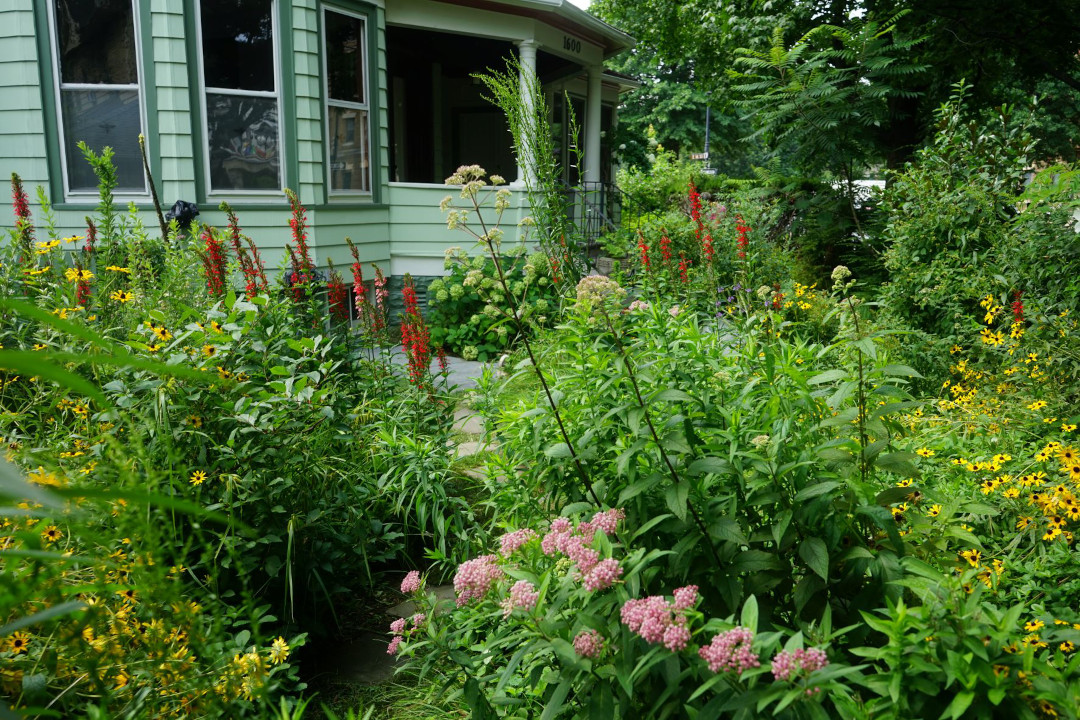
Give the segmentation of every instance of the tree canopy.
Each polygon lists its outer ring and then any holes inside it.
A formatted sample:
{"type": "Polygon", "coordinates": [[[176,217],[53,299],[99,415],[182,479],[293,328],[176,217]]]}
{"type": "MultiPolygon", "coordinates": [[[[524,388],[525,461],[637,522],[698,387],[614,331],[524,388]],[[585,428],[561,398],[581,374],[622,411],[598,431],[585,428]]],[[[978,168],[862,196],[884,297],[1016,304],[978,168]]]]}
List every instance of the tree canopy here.
{"type": "MultiPolygon", "coordinates": [[[[803,75],[803,90],[812,96],[811,80],[829,91],[826,106],[841,111],[840,102],[849,102],[865,111],[873,106],[873,123],[866,124],[864,111],[856,117],[862,128],[859,156],[863,162],[899,167],[932,133],[934,112],[949,96],[951,85],[964,78],[971,87],[970,107],[975,111],[1008,103],[1027,104],[1034,95],[1040,100],[1036,130],[1042,157],[1075,160],[1080,140],[1080,0],[1042,0],[1036,4],[992,0],[735,0],[721,4],[711,0],[596,0],[591,11],[639,38],[638,47],[621,62],[619,69],[639,75],[646,83],[628,102],[622,118],[632,129],[676,119],[659,130],[658,141],[680,148],[700,147],[704,129],[704,107],[708,103],[721,130],[718,149],[729,156],[754,153],[754,143],[737,146],[737,138],[758,131],[775,140],[766,127],[777,118],[759,113],[761,92],[777,93],[787,77],[781,70],[803,75]],[[773,63],[770,82],[766,81],[768,57],[786,52],[788,65],[773,63]],[[869,59],[879,64],[856,71],[852,67],[869,59]],[[868,26],[881,35],[866,36],[868,26]],[[758,82],[747,82],[748,71],[758,82]]],[[[845,121],[857,116],[853,109],[826,120],[839,135],[852,135],[845,121]]]]}

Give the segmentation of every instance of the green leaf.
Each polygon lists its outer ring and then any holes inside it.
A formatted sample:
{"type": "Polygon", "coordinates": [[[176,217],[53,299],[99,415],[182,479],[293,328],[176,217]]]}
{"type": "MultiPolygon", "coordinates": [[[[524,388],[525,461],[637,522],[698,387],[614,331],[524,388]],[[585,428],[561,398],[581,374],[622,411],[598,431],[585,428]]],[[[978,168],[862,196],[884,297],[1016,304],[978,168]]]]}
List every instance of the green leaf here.
{"type": "Polygon", "coordinates": [[[841,486],[841,483],[836,481],[827,481],[818,483],[805,487],[795,495],[794,501],[798,503],[827,493],[841,486]]]}
{"type": "Polygon", "coordinates": [[[67,601],[49,607],[31,615],[15,619],[0,628],[0,638],[25,627],[48,621],[53,618],[86,609],[86,604],[80,601],[67,601]]]}
{"type": "Polygon", "coordinates": [[[777,570],[781,569],[782,565],[779,560],[774,554],[761,550],[752,549],[743,551],[736,555],[732,565],[732,569],[737,572],[757,572],[769,570],[777,570]]]}
{"type": "Polygon", "coordinates": [[[829,558],[828,548],[822,539],[815,537],[806,538],[800,545],[799,550],[799,555],[806,563],[808,567],[825,581],[828,582],[829,558]]]}
{"type": "Polygon", "coordinates": [[[893,504],[903,501],[918,489],[914,486],[906,487],[891,487],[882,491],[875,496],[875,503],[880,506],[887,507],[893,504]]]}
{"type": "Polygon", "coordinates": [[[877,350],[872,338],[866,337],[868,338],[861,338],[852,343],[855,347],[861,351],[869,357],[873,359],[877,359],[877,350]]]}
{"type": "Polygon", "coordinates": [[[681,521],[686,519],[689,489],[689,484],[685,482],[682,482],[668,487],[665,494],[665,499],[669,508],[681,521]]]}
{"type": "Polygon", "coordinates": [[[94,385],[79,375],[46,361],[55,354],[32,351],[5,351],[0,351],[0,368],[29,377],[36,377],[53,382],[62,387],[86,397],[93,399],[101,408],[108,408],[112,406],[104,394],[94,385]]]}
{"type": "Polygon", "coordinates": [[[833,382],[845,379],[848,375],[847,371],[842,369],[832,369],[819,374],[807,380],[807,384],[812,385],[816,385],[833,382]]]}
{"type": "Polygon", "coordinates": [[[619,500],[620,505],[642,493],[652,489],[661,481],[662,477],[659,473],[654,473],[648,477],[637,480],[628,486],[620,493],[619,500]]]}
{"type": "Polygon", "coordinates": [[[607,683],[601,683],[597,688],[595,685],[590,697],[589,710],[589,720],[612,720],[615,716],[614,700],[611,686],[607,683]]]}
{"type": "Polygon", "coordinates": [[[652,398],[652,402],[659,402],[663,401],[672,402],[693,402],[693,398],[684,391],[672,388],[668,388],[660,391],[652,398]]]}
{"type": "Polygon", "coordinates": [[[568,458],[572,456],[571,448],[566,443],[562,442],[550,446],[543,451],[545,455],[552,458],[568,458]]]}
{"type": "Polygon", "coordinates": [[[888,471],[894,472],[905,477],[916,477],[919,473],[917,469],[912,462],[917,456],[913,453],[904,451],[906,452],[896,452],[881,455],[874,459],[874,465],[888,471]]]}
{"type": "Polygon", "coordinates": [[[6,497],[17,500],[26,500],[50,508],[60,508],[64,505],[62,498],[28,481],[24,480],[17,469],[9,463],[0,458],[0,497],[6,497]]]}
{"type": "Polygon", "coordinates": [[[283,366],[274,366],[270,368],[270,372],[274,375],[283,376],[287,376],[291,375],[291,371],[283,366]]]}
{"type": "Polygon", "coordinates": [[[555,689],[547,703],[539,720],[551,720],[557,716],[563,707],[566,698],[571,688],[571,681],[565,678],[555,689]]]}
{"type": "Polygon", "coordinates": [[[962,691],[955,696],[953,700],[942,715],[943,718],[948,716],[955,720],[963,715],[975,699],[975,694],[971,691],[962,691]]]}
{"type": "Polygon", "coordinates": [[[815,575],[809,574],[803,577],[796,585],[794,592],[794,599],[797,613],[801,613],[805,606],[817,592],[824,588],[824,584],[821,578],[815,575]]]}
{"type": "Polygon", "coordinates": [[[738,522],[734,519],[730,517],[721,517],[709,526],[709,530],[710,536],[735,543],[739,545],[747,545],[749,541],[738,522]]]}
{"type": "Polygon", "coordinates": [[[746,600],[743,605],[740,617],[740,625],[748,629],[752,632],[756,633],[757,629],[759,613],[758,603],[754,595],[750,595],[746,600]]]}
{"type": "Polygon", "coordinates": [[[909,366],[898,364],[891,364],[880,367],[878,371],[885,375],[903,377],[910,377],[919,378],[924,377],[919,373],[909,366]]]}
{"type": "Polygon", "coordinates": [[[701,475],[709,473],[719,474],[723,474],[731,470],[731,465],[727,460],[715,457],[708,457],[695,460],[688,466],[688,472],[692,475],[701,475]]]}

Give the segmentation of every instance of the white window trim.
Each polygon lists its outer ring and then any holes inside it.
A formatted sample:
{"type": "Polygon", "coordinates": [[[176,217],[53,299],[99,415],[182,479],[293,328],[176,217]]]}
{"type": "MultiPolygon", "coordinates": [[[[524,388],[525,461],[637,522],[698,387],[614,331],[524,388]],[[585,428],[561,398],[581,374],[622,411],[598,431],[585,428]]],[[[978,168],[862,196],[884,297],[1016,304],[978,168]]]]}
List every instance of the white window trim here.
{"type": "Polygon", "coordinates": [[[341,8],[323,5],[322,10],[322,63],[324,106],[324,118],[323,122],[325,157],[325,179],[328,198],[372,198],[374,191],[373,154],[373,115],[371,111],[370,62],[368,41],[369,19],[366,15],[341,8]],[[363,81],[365,104],[331,99],[329,91],[328,55],[325,30],[326,26],[326,15],[329,11],[361,20],[363,24],[362,42],[363,64],[363,81]],[[332,184],[330,129],[330,107],[359,110],[365,111],[367,119],[367,190],[333,189],[332,184]]]}
{"type": "Polygon", "coordinates": [[[255,91],[209,87],[205,84],[205,75],[201,13],[202,0],[196,0],[194,4],[197,42],[198,88],[200,95],[200,113],[203,138],[201,151],[203,156],[206,199],[236,199],[280,202],[282,198],[287,164],[284,130],[282,91],[282,73],[279,13],[278,0],[270,0],[270,9],[273,39],[274,91],[255,91]],[[271,190],[235,189],[213,189],[211,176],[209,127],[207,97],[209,93],[269,99],[275,99],[277,103],[279,168],[279,183],[282,188],[271,190]]]}
{"type": "MultiPolygon", "coordinates": [[[[141,40],[141,28],[138,3],[134,0],[130,0],[132,8],[136,72],[136,84],[63,83],[58,44],[58,29],[55,7],[56,0],[47,0],[46,5],[50,48],[53,72],[53,94],[57,121],[59,156],[64,198],[68,201],[85,201],[98,199],[98,190],[74,190],[70,188],[67,154],[67,138],[64,117],[62,92],[67,90],[136,91],[138,98],[140,130],[145,139],[148,134],[145,95],[142,85],[143,51],[141,40]]],[[[114,193],[115,200],[122,203],[147,200],[150,196],[145,170],[140,166],[143,183],[143,191],[120,190],[114,193]]],[[[151,151],[148,138],[146,151],[149,158],[151,151]]]]}

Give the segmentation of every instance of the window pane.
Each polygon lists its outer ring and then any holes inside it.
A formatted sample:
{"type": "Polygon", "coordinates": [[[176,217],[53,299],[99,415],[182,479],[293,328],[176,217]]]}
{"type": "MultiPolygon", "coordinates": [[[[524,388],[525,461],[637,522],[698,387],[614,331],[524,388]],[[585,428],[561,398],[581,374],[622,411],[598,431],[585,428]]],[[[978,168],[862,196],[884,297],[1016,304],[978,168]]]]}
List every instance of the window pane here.
{"type": "Polygon", "coordinates": [[[203,0],[201,4],[201,23],[205,85],[209,87],[271,92],[275,90],[273,45],[272,4],[270,0],[203,0]]]}
{"type": "Polygon", "coordinates": [[[281,189],[277,101],[273,99],[256,98],[207,93],[208,134],[210,161],[211,190],[281,189]]]}
{"type": "Polygon", "coordinates": [[[332,190],[370,191],[370,172],[368,158],[368,111],[336,107],[328,107],[329,130],[330,186],[332,190]]]}
{"type": "Polygon", "coordinates": [[[354,17],[327,11],[325,17],[325,28],[329,97],[333,99],[364,104],[367,100],[364,85],[364,20],[354,17]]]}
{"type": "Polygon", "coordinates": [[[65,134],[64,147],[67,158],[69,189],[73,191],[94,190],[97,186],[97,178],[75,144],[83,140],[96,152],[100,153],[105,146],[111,146],[115,153],[113,161],[117,168],[118,190],[142,192],[146,190],[138,142],[140,127],[139,98],[137,91],[100,90],[84,91],[65,90],[60,93],[65,134]]]}
{"type": "Polygon", "coordinates": [[[57,36],[61,82],[66,83],[122,84],[137,84],[134,25],[131,0],[96,0],[90,3],[83,0],[57,0],[55,7],[58,30],[57,36]]]}

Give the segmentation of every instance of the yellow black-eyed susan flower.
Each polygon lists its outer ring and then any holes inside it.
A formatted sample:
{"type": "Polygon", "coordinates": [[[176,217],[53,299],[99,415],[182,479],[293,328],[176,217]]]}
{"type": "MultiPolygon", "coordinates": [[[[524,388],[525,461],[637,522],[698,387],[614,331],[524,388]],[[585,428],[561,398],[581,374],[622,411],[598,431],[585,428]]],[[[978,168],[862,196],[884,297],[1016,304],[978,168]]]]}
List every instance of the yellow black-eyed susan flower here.
{"type": "Polygon", "coordinates": [[[110,293],[110,298],[121,303],[127,303],[135,297],[131,292],[123,290],[117,290],[110,293]]]}
{"type": "Polygon", "coordinates": [[[14,654],[18,654],[27,652],[29,646],[30,634],[23,632],[15,632],[8,638],[7,649],[14,654]]]}
{"type": "Polygon", "coordinates": [[[200,485],[206,480],[207,476],[205,472],[201,470],[197,470],[192,473],[190,477],[190,483],[193,485],[200,485]]]}

